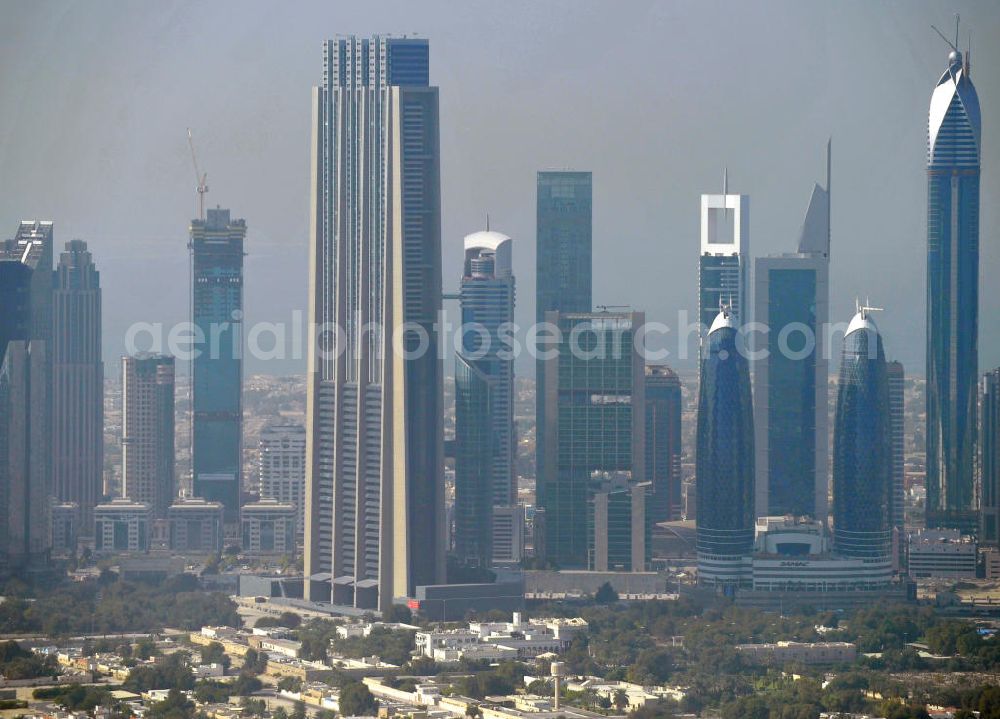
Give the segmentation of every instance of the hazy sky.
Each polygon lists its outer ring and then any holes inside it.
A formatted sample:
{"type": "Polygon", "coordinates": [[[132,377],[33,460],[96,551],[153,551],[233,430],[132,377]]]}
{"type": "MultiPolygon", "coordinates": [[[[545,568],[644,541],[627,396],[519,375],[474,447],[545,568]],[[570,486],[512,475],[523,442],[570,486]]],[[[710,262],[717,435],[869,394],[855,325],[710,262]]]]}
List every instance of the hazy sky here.
{"type": "MultiPolygon", "coordinates": [[[[834,137],[831,318],[849,320],[857,294],[887,309],[878,319],[890,354],[922,373],[924,356],[926,216],[926,119],[931,90],[946,65],[948,48],[929,27],[933,23],[953,33],[955,11],[962,13],[962,45],[973,28],[972,77],[979,92],[984,120],[981,234],[981,369],[1000,365],[1000,295],[986,279],[1000,274],[1000,3],[983,2],[459,2],[0,2],[0,235],[11,235],[20,218],[54,219],[58,247],[71,238],[86,239],[95,255],[104,288],[105,359],[112,362],[123,351],[123,332],[132,321],[183,321],[188,310],[187,227],[198,206],[185,128],[194,128],[202,170],[208,171],[209,199],[247,219],[246,310],[247,320],[288,321],[294,309],[305,309],[307,272],[309,89],[320,80],[321,40],[338,34],[413,33],[431,40],[431,82],[440,87],[444,290],[458,286],[464,234],[481,228],[489,211],[492,227],[513,236],[519,320],[526,325],[534,316],[535,172],[540,169],[592,169],[594,178],[594,301],[599,304],[632,304],[653,319],[673,323],[680,308],[695,312],[700,193],[721,191],[723,166],[729,166],[730,190],[751,195],[753,255],[792,250],[813,182],[823,180],[825,138],[834,137]]],[[[248,363],[247,371],[301,372],[305,362],[248,363]]]]}

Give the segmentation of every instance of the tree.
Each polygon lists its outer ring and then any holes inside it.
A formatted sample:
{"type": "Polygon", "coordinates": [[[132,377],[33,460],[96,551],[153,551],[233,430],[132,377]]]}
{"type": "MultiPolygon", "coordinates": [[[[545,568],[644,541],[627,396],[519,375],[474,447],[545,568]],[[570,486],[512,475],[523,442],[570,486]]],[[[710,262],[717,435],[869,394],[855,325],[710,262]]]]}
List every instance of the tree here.
{"type": "Polygon", "coordinates": [[[171,688],[167,696],[163,701],[155,703],[151,706],[147,716],[153,719],[191,719],[194,714],[194,705],[178,688],[171,688]]]}
{"type": "Polygon", "coordinates": [[[305,704],[301,701],[297,701],[294,703],[293,710],[291,715],[291,719],[306,719],[306,711],[305,704]]]}
{"type": "Polygon", "coordinates": [[[401,604],[392,604],[385,609],[383,613],[383,621],[390,623],[401,623],[408,624],[412,623],[412,613],[408,606],[401,604]]]}
{"type": "Polygon", "coordinates": [[[613,703],[616,709],[622,711],[629,706],[629,701],[627,693],[623,689],[619,689],[614,692],[613,703]]]}
{"type": "Polygon", "coordinates": [[[226,653],[223,645],[218,642],[212,642],[207,645],[202,647],[200,651],[202,664],[208,664],[217,663],[228,669],[231,663],[231,659],[226,653]]]}
{"type": "Polygon", "coordinates": [[[610,583],[611,582],[604,582],[598,589],[594,596],[594,601],[598,604],[607,605],[616,603],[619,599],[619,596],[610,583]]]}
{"type": "Polygon", "coordinates": [[[255,675],[262,673],[267,669],[267,654],[251,648],[246,653],[243,658],[242,672],[255,675]]]}
{"type": "Polygon", "coordinates": [[[282,691],[295,693],[301,691],[302,687],[302,682],[300,678],[289,676],[284,676],[279,679],[276,686],[279,691],[282,691]]]}
{"type": "Polygon", "coordinates": [[[272,711],[272,719],[288,719],[288,715],[287,710],[283,707],[280,706],[273,710],[272,711]]]}
{"type": "Polygon", "coordinates": [[[377,711],[378,703],[365,684],[357,681],[350,681],[341,688],[339,703],[340,713],[344,716],[371,716],[377,711]]]}

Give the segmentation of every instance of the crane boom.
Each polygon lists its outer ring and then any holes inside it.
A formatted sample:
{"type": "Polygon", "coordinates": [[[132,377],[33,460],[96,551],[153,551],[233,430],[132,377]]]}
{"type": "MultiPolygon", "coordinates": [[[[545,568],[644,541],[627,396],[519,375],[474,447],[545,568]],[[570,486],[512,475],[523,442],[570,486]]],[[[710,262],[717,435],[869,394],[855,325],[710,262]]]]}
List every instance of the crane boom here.
{"type": "Polygon", "coordinates": [[[194,143],[192,129],[187,129],[188,140],[194,168],[196,175],[196,185],[199,198],[199,219],[204,220],[204,205],[205,195],[208,191],[207,178],[207,172],[203,174],[199,171],[194,143]]]}

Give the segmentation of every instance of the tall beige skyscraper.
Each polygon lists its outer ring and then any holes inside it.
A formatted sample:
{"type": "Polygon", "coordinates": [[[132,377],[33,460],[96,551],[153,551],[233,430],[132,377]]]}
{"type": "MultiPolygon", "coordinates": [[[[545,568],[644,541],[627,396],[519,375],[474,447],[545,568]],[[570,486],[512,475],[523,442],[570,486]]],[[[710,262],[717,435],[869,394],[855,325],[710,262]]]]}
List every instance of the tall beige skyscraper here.
{"type": "Polygon", "coordinates": [[[413,596],[416,586],[443,582],[445,539],[442,424],[442,373],[435,322],[441,307],[441,273],[438,91],[429,85],[429,45],[425,39],[348,37],[325,42],[323,84],[313,90],[310,321],[331,330],[310,346],[308,369],[306,532],[305,541],[306,598],[366,608],[386,608],[398,597],[413,596]]]}
{"type": "Polygon", "coordinates": [[[174,358],[166,355],[146,353],[122,358],[123,397],[122,434],[123,496],[135,501],[148,504],[152,507],[154,519],[166,519],[168,509],[176,497],[174,441],[175,434],[174,411],[174,358]]]}

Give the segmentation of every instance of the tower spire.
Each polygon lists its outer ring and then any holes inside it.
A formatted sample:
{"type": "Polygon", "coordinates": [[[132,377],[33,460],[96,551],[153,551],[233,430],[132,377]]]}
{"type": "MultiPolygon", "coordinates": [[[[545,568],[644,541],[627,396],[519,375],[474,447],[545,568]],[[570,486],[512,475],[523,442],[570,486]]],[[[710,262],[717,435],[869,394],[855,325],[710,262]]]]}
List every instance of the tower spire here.
{"type": "Polygon", "coordinates": [[[724,167],[723,195],[728,195],[728,167],[724,167]]]}

